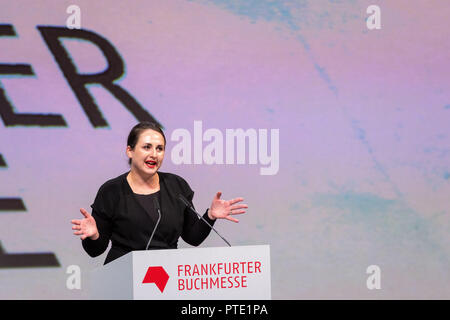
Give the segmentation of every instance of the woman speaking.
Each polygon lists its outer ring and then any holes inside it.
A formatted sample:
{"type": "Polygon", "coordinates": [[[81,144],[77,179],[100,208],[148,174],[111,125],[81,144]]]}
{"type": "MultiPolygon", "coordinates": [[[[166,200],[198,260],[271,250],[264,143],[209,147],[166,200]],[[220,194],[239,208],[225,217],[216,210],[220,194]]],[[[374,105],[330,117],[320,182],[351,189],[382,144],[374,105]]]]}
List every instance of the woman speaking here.
{"type": "MultiPolygon", "coordinates": [[[[93,258],[103,253],[111,242],[111,248],[104,262],[106,264],[133,250],[158,249],[167,249],[176,248],[180,236],[187,243],[194,246],[201,244],[211,231],[210,227],[194,213],[179,199],[180,195],[187,199],[191,206],[194,192],[186,181],[178,175],[159,171],[164,159],[166,140],[163,132],[159,126],[150,122],[142,122],[133,127],[128,137],[126,151],[131,169],[125,173],[104,183],[99,189],[92,206],[92,215],[82,208],[80,210],[84,218],[80,220],[72,220],[74,235],[81,236],[83,249],[93,258]],[[158,213],[158,204],[160,209],[158,213]]],[[[217,192],[211,204],[202,217],[212,226],[217,219],[225,219],[235,222],[239,222],[233,215],[245,213],[246,204],[238,204],[244,198],[236,198],[228,201],[220,199],[222,192],[217,192]]]]}

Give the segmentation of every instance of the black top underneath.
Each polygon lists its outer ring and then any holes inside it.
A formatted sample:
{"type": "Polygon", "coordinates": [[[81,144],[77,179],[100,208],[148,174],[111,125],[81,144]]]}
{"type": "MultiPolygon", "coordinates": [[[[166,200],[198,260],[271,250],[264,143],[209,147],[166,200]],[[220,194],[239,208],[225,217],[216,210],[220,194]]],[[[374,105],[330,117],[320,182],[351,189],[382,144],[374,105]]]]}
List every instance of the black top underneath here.
{"type": "MultiPolygon", "coordinates": [[[[119,176],[104,183],[100,188],[92,205],[92,215],[95,219],[100,236],[97,240],[86,239],[82,241],[83,247],[88,254],[93,257],[100,255],[107,249],[110,239],[112,245],[105,260],[105,264],[131,251],[145,249],[158,219],[158,214],[154,206],[153,198],[158,197],[161,214],[161,219],[148,249],[176,249],[180,235],[186,243],[195,246],[200,245],[209,234],[211,229],[177,198],[181,194],[192,204],[194,192],[184,179],[174,174],[158,172],[160,184],[160,191],[149,195],[140,195],[133,192],[126,179],[129,171],[119,176]]],[[[209,219],[206,211],[203,217],[212,226],[216,220],[209,219]]]]}
{"type": "MultiPolygon", "coordinates": [[[[155,207],[154,199],[156,198],[159,204],[161,201],[160,191],[156,192],[151,194],[137,194],[133,192],[133,194],[138,201],[141,206],[147,213],[152,220],[156,223],[159,217],[159,215],[155,207]]],[[[160,225],[158,225],[158,227],[163,227],[160,225]]]]}

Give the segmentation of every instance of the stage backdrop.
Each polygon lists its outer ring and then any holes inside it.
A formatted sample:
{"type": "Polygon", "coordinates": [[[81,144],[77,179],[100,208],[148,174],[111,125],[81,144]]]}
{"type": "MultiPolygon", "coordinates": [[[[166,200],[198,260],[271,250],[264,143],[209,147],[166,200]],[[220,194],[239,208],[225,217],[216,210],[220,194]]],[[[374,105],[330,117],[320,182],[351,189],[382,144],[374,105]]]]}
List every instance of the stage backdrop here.
{"type": "MultiPolygon", "coordinates": [[[[195,191],[194,204],[203,213],[219,189],[225,199],[243,196],[249,208],[238,224],[220,220],[215,226],[234,245],[271,244],[273,299],[348,298],[387,299],[396,298],[450,298],[450,166],[450,119],[448,1],[397,0],[285,1],[254,0],[76,1],[0,1],[0,299],[89,299],[90,295],[84,276],[103,263],[106,255],[91,259],[81,247],[80,239],[72,234],[70,219],[81,218],[80,207],[90,210],[99,187],[106,181],[128,171],[125,142],[130,129],[141,120],[155,120],[163,126],[168,140],[162,171],[177,173],[187,180],[195,191]],[[68,278],[81,271],[80,289],[68,278]]],[[[212,232],[202,247],[226,245],[212,232]]],[[[190,246],[180,240],[179,247],[190,246]]]]}

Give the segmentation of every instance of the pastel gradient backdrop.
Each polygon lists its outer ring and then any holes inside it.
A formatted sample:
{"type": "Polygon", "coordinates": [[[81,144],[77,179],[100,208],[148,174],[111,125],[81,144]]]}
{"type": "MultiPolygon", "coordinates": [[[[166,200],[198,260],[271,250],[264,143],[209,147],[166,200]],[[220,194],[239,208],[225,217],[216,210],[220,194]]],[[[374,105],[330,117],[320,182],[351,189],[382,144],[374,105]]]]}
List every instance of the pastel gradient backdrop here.
{"type": "MultiPolygon", "coordinates": [[[[237,224],[222,220],[215,225],[233,245],[271,244],[272,298],[277,299],[341,298],[346,299],[450,299],[450,80],[448,16],[450,9],[447,1],[366,0],[316,1],[223,0],[105,1],[7,1],[1,0],[0,24],[13,24],[18,37],[0,37],[0,63],[31,63],[36,77],[0,77],[0,82],[18,112],[61,114],[69,124],[68,128],[7,127],[0,121],[0,152],[9,166],[0,170],[0,197],[21,197],[28,208],[23,212],[0,212],[0,242],[8,253],[53,251],[61,264],[60,268],[0,269],[0,299],[82,299],[91,297],[84,281],[81,290],[68,290],[66,268],[70,265],[80,265],[83,276],[103,263],[106,254],[92,260],[82,249],[79,238],[72,235],[70,219],[81,217],[79,207],[89,209],[101,183],[129,170],[125,153],[127,134],[137,121],[110,93],[98,86],[89,87],[109,124],[109,128],[93,129],[37,29],[37,25],[65,26],[68,6],[75,3],[81,7],[81,26],[108,39],[122,56],[126,66],[126,75],[118,82],[164,125],[168,143],[163,170],[182,175],[195,191],[194,203],[199,211],[205,211],[217,190],[223,191],[223,198],[243,196],[250,209],[237,224]],[[275,176],[259,176],[260,165],[174,165],[170,160],[171,134],[177,127],[192,131],[194,120],[202,120],[204,129],[280,129],[280,170],[275,176]],[[371,3],[381,7],[381,30],[367,30],[366,9],[371,3]],[[373,263],[381,268],[381,290],[368,290],[366,268],[373,263]]],[[[99,72],[107,66],[100,51],[89,42],[64,41],[80,72],[99,72]]],[[[212,233],[202,246],[224,246],[222,240],[212,233]]]]}

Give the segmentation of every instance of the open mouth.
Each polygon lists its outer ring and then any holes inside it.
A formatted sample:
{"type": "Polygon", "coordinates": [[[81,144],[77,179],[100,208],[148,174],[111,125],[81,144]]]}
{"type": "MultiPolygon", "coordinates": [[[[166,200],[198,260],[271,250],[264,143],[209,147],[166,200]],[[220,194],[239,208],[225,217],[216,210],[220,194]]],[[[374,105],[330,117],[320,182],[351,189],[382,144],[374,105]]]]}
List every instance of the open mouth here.
{"type": "Polygon", "coordinates": [[[147,167],[152,168],[154,168],[156,165],[156,161],[147,161],[145,162],[147,166],[147,167]]]}

